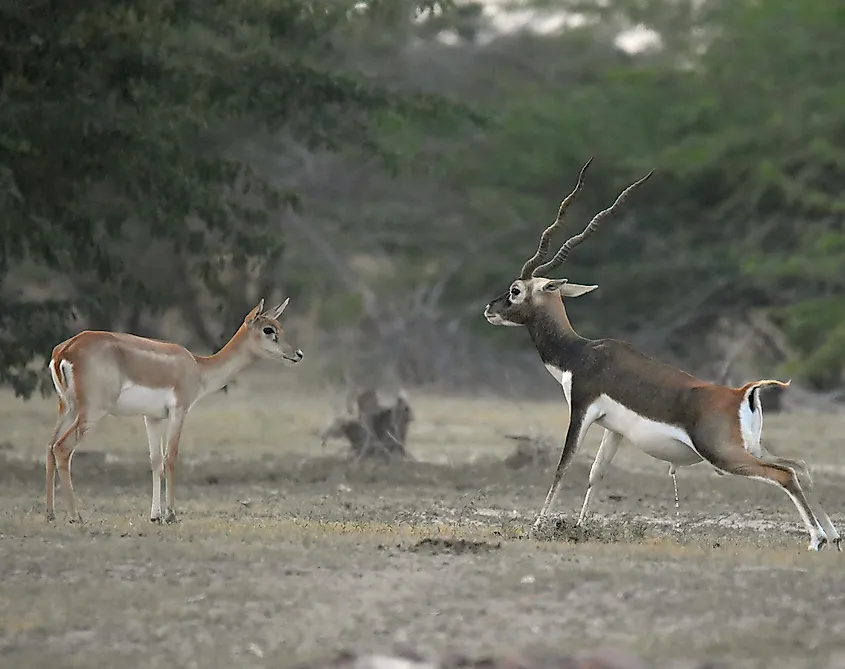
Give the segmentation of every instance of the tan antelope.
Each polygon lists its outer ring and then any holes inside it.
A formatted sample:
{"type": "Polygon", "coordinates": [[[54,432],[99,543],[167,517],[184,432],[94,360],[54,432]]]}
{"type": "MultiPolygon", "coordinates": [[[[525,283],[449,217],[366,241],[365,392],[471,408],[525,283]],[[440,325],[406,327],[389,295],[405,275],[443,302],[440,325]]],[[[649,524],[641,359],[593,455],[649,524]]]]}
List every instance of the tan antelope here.
{"type": "Polygon", "coordinates": [[[569,238],[549,261],[541,264],[548,251],[553,231],[562,224],[567,207],[582,187],[589,160],[582,169],[574,190],[562,201],[555,221],[541,235],[537,252],[524,265],[519,276],[504,293],[488,303],[483,314],[492,325],[525,326],[544,365],[561,387],[570,409],[570,420],[560,460],[551,486],[533,528],[534,535],[540,529],[558,493],[563,476],[593,422],[606,429],[591,471],[580,517],[582,521],[594,486],[600,481],[625,437],[651,457],[668,462],[671,475],[676,466],[689,466],[705,460],[719,472],[748,477],[781,487],[794,502],[810,536],[809,550],[818,550],[829,540],[841,550],[840,536],[821,506],[814,502],[815,512],[800,484],[795,471],[807,468],[799,461],[767,455],[761,446],[762,418],[760,388],[789,385],[775,380],[760,380],[735,388],[709,383],[643,355],[626,342],[612,339],[591,340],[578,335],[569,322],[562,298],[578,298],[599,286],[571,284],[567,279],[549,279],[544,276],[566,261],[571,251],[595,233],[602,220],[616,211],[630,193],[650,177],[653,171],[621,192],[614,204],[594,217],[582,232],[569,238]]]}
{"type": "Polygon", "coordinates": [[[303,360],[303,353],[287,341],[279,319],[289,302],[289,298],[276,308],[263,313],[264,299],[249,312],[238,330],[221,350],[210,356],[195,355],[178,344],[114,332],[83,331],[53,348],[49,369],[59,398],[58,422],[46,450],[46,514],[48,521],[54,520],[54,489],[56,467],[73,522],[83,520],[77,509],[71,478],[71,461],[74,450],[86,432],[106,415],[129,416],[143,415],[147,431],[152,472],[152,500],[150,520],[161,523],[161,480],[166,472],[167,509],[163,519],[169,523],[176,521],[174,476],[181,433],[187,413],[198,400],[222,388],[241,372],[257,360],[271,360],[295,364],[303,360]]]}

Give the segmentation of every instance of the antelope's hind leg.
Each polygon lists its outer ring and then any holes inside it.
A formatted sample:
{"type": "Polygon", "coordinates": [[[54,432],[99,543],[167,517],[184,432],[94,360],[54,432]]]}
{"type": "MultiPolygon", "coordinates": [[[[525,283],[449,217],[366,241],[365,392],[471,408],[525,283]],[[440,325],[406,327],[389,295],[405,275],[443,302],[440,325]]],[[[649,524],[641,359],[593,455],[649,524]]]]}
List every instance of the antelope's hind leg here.
{"type": "Polygon", "coordinates": [[[832,523],[831,519],[818,502],[817,500],[814,500],[817,513],[820,518],[821,523],[827,537],[830,542],[835,545],[838,551],[842,551],[842,539],[840,534],[832,523]]]}
{"type": "Polygon", "coordinates": [[[85,435],[94,425],[106,415],[106,411],[99,411],[86,413],[81,410],[77,409],[76,416],[70,426],[56,442],[52,449],[58,471],[60,483],[64,493],[70,514],[69,523],[83,523],[83,519],[77,507],[71,476],[71,462],[74,452],[85,435]]]}
{"type": "Polygon", "coordinates": [[[808,491],[807,498],[826,535],[827,539],[831,544],[835,545],[838,551],[842,551],[842,541],[840,533],[836,529],[828,515],[822,507],[811,491],[808,491]]]}
{"type": "Polygon", "coordinates": [[[55,484],[57,464],[54,452],[54,448],[60,437],[64,437],[76,418],[75,412],[69,406],[60,404],[59,413],[54,430],[46,448],[45,461],[45,515],[47,522],[55,521],[55,484]]]}
{"type": "MultiPolygon", "coordinates": [[[[71,477],[71,462],[73,453],[84,432],[81,415],[77,413],[74,419],[50,448],[50,453],[53,458],[53,466],[57,467],[60,484],[70,516],[69,522],[83,522],[77,507],[71,477]],[[71,445],[67,446],[70,440],[71,445]]],[[[48,473],[50,469],[50,462],[48,457],[48,473]]],[[[50,491],[48,487],[48,496],[50,491]]]]}
{"type": "Polygon", "coordinates": [[[752,455],[743,449],[739,450],[733,449],[731,459],[721,458],[719,463],[711,462],[714,466],[734,475],[743,476],[781,487],[792,500],[800,514],[810,537],[810,543],[807,550],[818,551],[827,543],[828,537],[802,489],[795,471],[789,466],[768,462],[752,455]]]}
{"type": "Polygon", "coordinates": [[[800,483],[800,474],[804,475],[805,480],[804,485],[805,495],[824,531],[829,542],[836,546],[837,550],[842,551],[841,537],[828,515],[821,505],[815,494],[812,475],[805,461],[778,456],[763,451],[767,460],[777,464],[784,465],[792,469],[799,477],[800,483]]]}
{"type": "Polygon", "coordinates": [[[842,542],[840,534],[833,524],[829,516],[821,505],[815,494],[814,487],[814,483],[810,472],[805,462],[801,461],[795,461],[788,458],[776,457],[775,464],[783,464],[791,468],[798,476],[799,470],[804,473],[806,479],[804,488],[807,500],[820,523],[826,535],[827,539],[831,544],[835,545],[838,551],[842,551],[842,542]]]}

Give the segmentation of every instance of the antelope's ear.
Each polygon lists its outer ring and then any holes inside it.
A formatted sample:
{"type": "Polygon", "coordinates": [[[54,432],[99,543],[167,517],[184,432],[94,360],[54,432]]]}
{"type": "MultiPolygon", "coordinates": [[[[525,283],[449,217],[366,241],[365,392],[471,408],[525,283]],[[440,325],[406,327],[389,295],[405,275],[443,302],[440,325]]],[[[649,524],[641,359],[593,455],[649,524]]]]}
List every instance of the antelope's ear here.
{"type": "Polygon", "coordinates": [[[262,312],[264,304],[264,299],[262,298],[257,306],[252,309],[246,316],[244,320],[244,324],[250,325],[254,323],[257,318],[262,312]]]}
{"type": "Polygon", "coordinates": [[[281,315],[284,311],[290,301],[290,297],[287,297],[284,302],[275,309],[272,315],[272,318],[277,320],[281,315]]]}
{"type": "Polygon", "coordinates": [[[562,296],[572,298],[580,296],[590,292],[598,288],[598,285],[582,285],[570,283],[567,282],[564,286],[562,286],[560,291],[562,296]]]}
{"type": "Polygon", "coordinates": [[[546,292],[555,293],[561,290],[568,283],[568,279],[559,279],[557,280],[550,280],[542,286],[542,290],[546,292]]]}

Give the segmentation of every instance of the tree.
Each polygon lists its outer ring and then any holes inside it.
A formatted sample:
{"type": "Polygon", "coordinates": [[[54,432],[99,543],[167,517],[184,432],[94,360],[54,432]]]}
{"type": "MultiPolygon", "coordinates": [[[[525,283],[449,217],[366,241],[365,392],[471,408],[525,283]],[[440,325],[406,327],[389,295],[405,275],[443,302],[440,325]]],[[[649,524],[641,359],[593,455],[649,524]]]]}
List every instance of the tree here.
{"type": "Polygon", "coordinates": [[[275,189],[226,148],[244,136],[284,127],[310,146],[353,147],[377,153],[379,116],[387,114],[429,117],[443,106],[439,99],[393,91],[376,81],[339,69],[331,37],[352,23],[371,20],[364,8],[342,3],[268,2],[261,0],[134,0],[122,3],[93,0],[70,3],[40,0],[30,3],[4,3],[0,8],[0,246],[0,383],[11,384],[19,395],[28,396],[46,379],[31,364],[69,333],[72,313],[82,314],[94,325],[110,323],[129,306],[161,309],[179,300],[183,285],[174,284],[174,275],[220,295],[225,271],[277,259],[285,240],[266,214],[283,203],[296,203],[296,194],[275,189]],[[177,276],[160,259],[168,258],[178,270],[177,276]],[[152,257],[160,261],[152,265],[141,260],[152,257]]]}
{"type": "Polygon", "coordinates": [[[442,183],[461,195],[459,236],[479,244],[492,240],[482,254],[464,250],[466,263],[447,293],[456,308],[471,300],[474,310],[496,281],[506,281],[507,267],[518,268],[587,156],[597,156],[586,187],[568,217],[570,230],[608,204],[623,185],[655,166],[657,175],[624,215],[569,259],[566,275],[602,284],[588,304],[572,304],[576,321],[584,334],[622,336],[663,357],[674,355],[695,366],[697,353],[722,315],[740,323],[753,312],[782,329],[794,354],[783,371],[821,389],[840,384],[845,361],[845,306],[842,268],[845,245],[845,205],[842,196],[845,87],[841,77],[845,8],[834,0],[814,0],[799,6],[786,0],[754,2],[731,0],[570,0],[561,4],[532,3],[542,10],[579,12],[582,23],[548,35],[499,35],[485,45],[464,41],[424,53],[430,79],[442,78],[452,90],[496,107],[496,123],[439,156],[442,183]],[[619,46],[621,33],[636,26],[652,36],[645,49],[628,53],[619,46]]]}

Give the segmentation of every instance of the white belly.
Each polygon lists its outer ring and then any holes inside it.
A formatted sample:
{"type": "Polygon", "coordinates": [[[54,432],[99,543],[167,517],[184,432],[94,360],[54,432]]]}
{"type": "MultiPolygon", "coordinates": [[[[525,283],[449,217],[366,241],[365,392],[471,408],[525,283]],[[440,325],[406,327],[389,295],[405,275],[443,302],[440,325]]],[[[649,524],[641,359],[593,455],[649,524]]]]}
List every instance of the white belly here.
{"type": "MultiPolygon", "coordinates": [[[[701,462],[703,458],[696,451],[689,435],[679,427],[655,421],[642,417],[604,394],[603,395],[584,412],[587,420],[593,419],[600,426],[622,435],[651,457],[671,463],[677,466],[688,466],[701,462]]],[[[562,387],[567,403],[571,403],[572,376],[570,372],[558,369],[551,365],[546,365],[548,371],[562,387]]]]}
{"type": "Polygon", "coordinates": [[[699,463],[702,459],[696,451],[687,432],[679,427],[645,418],[639,415],[603,394],[593,406],[599,415],[595,422],[605,428],[622,435],[650,456],[680,466],[686,466],[699,463]]]}
{"type": "Polygon", "coordinates": [[[111,410],[111,414],[124,416],[135,415],[143,415],[161,419],[166,418],[171,409],[176,405],[176,397],[172,388],[151,388],[131,384],[127,384],[122,389],[111,410]]]}

